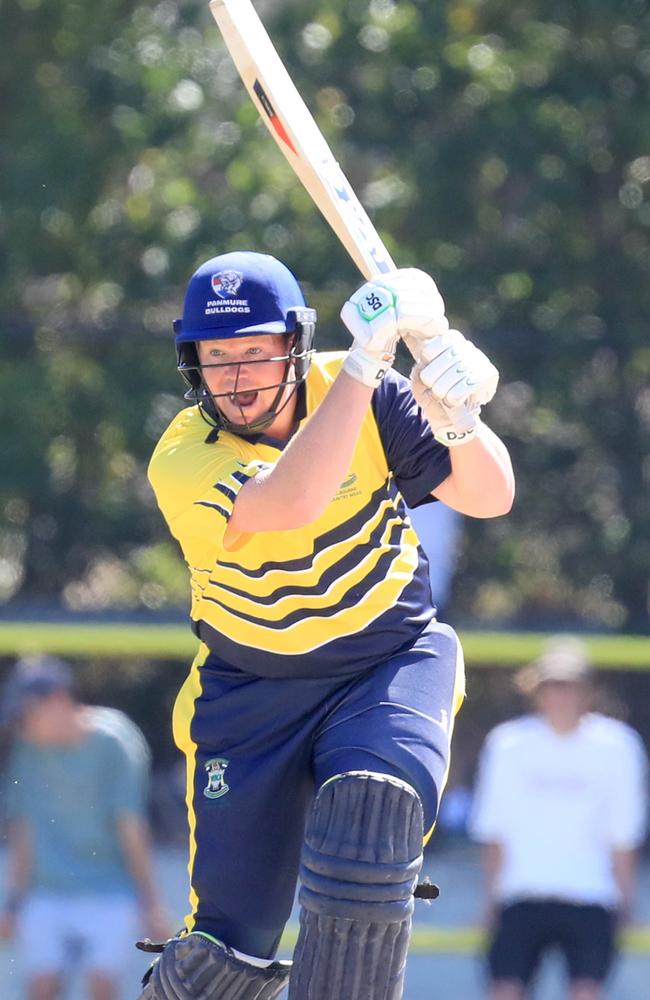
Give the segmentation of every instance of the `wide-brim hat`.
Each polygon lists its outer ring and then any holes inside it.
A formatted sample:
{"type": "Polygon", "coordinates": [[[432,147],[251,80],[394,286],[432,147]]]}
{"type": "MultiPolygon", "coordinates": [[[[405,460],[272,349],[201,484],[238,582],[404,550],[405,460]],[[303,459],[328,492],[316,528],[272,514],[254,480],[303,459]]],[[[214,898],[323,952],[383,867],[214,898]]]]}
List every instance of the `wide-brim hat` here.
{"type": "Polygon", "coordinates": [[[571,637],[553,637],[546,644],[540,655],[536,659],[519,670],[514,681],[521,692],[530,694],[537,690],[543,683],[558,683],[581,684],[588,683],[592,676],[592,667],[584,643],[579,639],[571,637]]]}

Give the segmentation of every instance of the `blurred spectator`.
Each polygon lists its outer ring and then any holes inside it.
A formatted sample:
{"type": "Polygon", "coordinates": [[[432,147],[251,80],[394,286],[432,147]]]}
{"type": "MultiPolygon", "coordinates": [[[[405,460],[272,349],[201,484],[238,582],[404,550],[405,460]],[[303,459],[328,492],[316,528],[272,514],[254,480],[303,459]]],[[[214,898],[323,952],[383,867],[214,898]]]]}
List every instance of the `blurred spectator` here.
{"type": "Polygon", "coordinates": [[[82,705],[74,695],[72,670],[67,663],[49,656],[19,661],[5,686],[0,709],[0,721],[12,728],[13,741],[7,767],[6,808],[8,816],[9,853],[7,894],[0,918],[0,940],[15,936],[27,979],[28,1000],[53,1000],[61,995],[62,981],[73,956],[86,978],[86,996],[91,1000],[114,1000],[118,994],[118,975],[139,931],[166,936],[168,929],[152,875],[148,826],[145,816],[149,752],[141,731],[120,710],[82,705]]]}
{"type": "Polygon", "coordinates": [[[647,806],[646,755],[639,735],[624,723],[590,711],[593,691],[589,664],[581,642],[555,638],[536,661],[518,673],[518,687],[532,700],[533,713],[497,726],[487,737],[481,756],[478,781],[470,831],[484,846],[490,940],[488,955],[491,1000],[522,1000],[543,956],[550,947],[559,948],[567,962],[570,1000],[597,1000],[613,960],[617,927],[631,919],[638,848],[644,839],[647,806]]]}
{"type": "Polygon", "coordinates": [[[187,847],[187,807],[186,803],[187,785],[185,760],[181,758],[159,771],[156,777],[157,794],[151,804],[151,821],[156,833],[156,839],[159,844],[187,847]]]}
{"type": "Polygon", "coordinates": [[[415,509],[408,508],[407,511],[429,563],[429,576],[434,604],[438,607],[437,618],[446,622],[457,558],[463,516],[442,502],[424,503],[415,509]]]}

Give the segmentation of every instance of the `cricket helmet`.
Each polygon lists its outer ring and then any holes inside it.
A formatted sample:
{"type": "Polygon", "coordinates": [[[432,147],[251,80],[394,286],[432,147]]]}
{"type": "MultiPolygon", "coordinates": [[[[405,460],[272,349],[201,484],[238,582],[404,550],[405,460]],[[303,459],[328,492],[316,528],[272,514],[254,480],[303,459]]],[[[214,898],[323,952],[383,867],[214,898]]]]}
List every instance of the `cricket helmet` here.
{"type": "Polygon", "coordinates": [[[203,263],[191,277],[186,292],[182,317],[174,322],[178,369],[188,386],[185,398],[199,404],[202,413],[217,427],[243,434],[257,433],[270,424],[291,395],[280,405],[286,386],[293,385],[293,392],[306,376],[311,360],[317,311],[308,307],[297,279],[285,265],[272,256],[248,251],[238,251],[217,256],[203,263]],[[199,360],[197,341],[223,338],[228,339],[253,336],[258,334],[287,334],[287,353],[278,360],[284,360],[285,368],[282,380],[264,388],[277,388],[275,399],[266,414],[251,423],[234,424],[227,419],[219,408],[217,399],[208,389],[199,360]]]}

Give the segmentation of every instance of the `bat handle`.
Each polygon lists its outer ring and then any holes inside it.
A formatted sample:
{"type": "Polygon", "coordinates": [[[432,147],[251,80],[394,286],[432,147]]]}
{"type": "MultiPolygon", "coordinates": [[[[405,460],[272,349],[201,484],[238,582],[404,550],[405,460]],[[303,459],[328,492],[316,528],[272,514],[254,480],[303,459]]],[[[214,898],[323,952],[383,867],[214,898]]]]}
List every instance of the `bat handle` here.
{"type": "Polygon", "coordinates": [[[402,339],[414,360],[417,364],[421,361],[421,357],[419,347],[419,343],[418,339],[407,334],[402,337],[402,339]]]}

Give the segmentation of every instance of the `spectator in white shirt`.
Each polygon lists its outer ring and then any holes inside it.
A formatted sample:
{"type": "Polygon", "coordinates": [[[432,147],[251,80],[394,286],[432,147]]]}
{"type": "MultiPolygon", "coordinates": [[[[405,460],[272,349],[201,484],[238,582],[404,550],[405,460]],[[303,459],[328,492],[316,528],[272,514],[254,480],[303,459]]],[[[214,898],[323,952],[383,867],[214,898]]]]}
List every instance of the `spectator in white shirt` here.
{"type": "Polygon", "coordinates": [[[533,713],[499,725],[489,733],[482,750],[470,832],[484,847],[489,929],[488,966],[490,1000],[523,1000],[546,950],[555,946],[563,953],[568,971],[570,1000],[599,1000],[613,961],[617,928],[630,918],[634,894],[637,853],[645,835],[647,805],[646,754],[639,735],[626,724],[590,710],[593,693],[590,668],[582,644],[575,640],[552,640],[539,659],[518,673],[518,687],[532,699],[533,713]]]}

